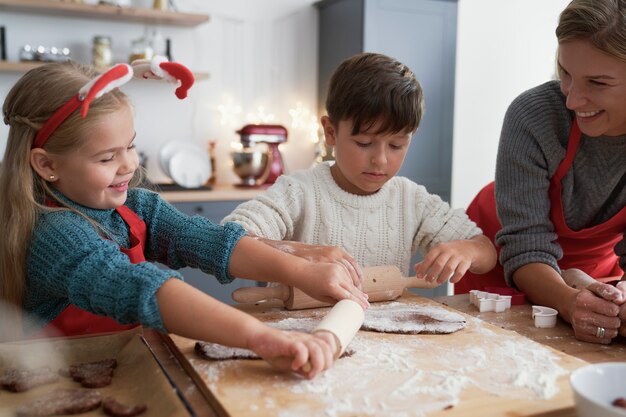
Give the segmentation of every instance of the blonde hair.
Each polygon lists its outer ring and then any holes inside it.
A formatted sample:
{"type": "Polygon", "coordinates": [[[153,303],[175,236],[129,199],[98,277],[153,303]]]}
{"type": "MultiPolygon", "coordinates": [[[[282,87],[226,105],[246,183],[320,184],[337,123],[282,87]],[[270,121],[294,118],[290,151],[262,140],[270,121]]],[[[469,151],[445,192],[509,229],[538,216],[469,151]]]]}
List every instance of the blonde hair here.
{"type": "MultiPolygon", "coordinates": [[[[0,237],[0,300],[4,301],[10,311],[0,315],[0,331],[13,331],[16,336],[21,333],[21,309],[26,289],[26,263],[28,248],[38,215],[44,210],[51,210],[45,206],[46,199],[53,198],[62,207],[66,206],[51,193],[48,183],[33,170],[30,164],[30,151],[35,136],[44,123],[59,108],[77,94],[80,88],[97,75],[93,69],[73,62],[48,64],[31,70],[19,79],[9,92],[3,105],[4,122],[10,126],[7,144],[0,171],[0,237]]],[[[62,154],[81,145],[81,141],[88,137],[94,120],[130,104],[125,94],[117,89],[93,101],[86,118],[81,118],[78,110],[69,116],[51,135],[43,147],[50,154],[62,154]]]]}
{"type": "Polygon", "coordinates": [[[626,0],[574,0],[561,12],[558,26],[556,30],[556,35],[559,43],[575,39],[588,40],[593,46],[607,54],[626,62],[626,0]]]}

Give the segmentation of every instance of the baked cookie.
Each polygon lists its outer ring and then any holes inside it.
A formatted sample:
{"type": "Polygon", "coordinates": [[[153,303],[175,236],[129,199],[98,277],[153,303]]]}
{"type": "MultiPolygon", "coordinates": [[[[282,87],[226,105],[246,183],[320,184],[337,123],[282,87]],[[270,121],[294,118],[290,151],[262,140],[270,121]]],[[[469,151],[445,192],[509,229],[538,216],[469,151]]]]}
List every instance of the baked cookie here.
{"type": "Polygon", "coordinates": [[[38,386],[57,382],[59,378],[50,368],[45,367],[38,369],[25,370],[11,369],[6,371],[0,378],[0,386],[8,391],[17,392],[22,392],[38,386]]]}
{"type": "Polygon", "coordinates": [[[46,394],[33,401],[20,406],[16,410],[17,417],[43,417],[70,414],[78,414],[87,412],[95,409],[99,407],[102,401],[100,393],[92,390],[72,389],[57,389],[46,394]]]}
{"type": "Polygon", "coordinates": [[[147,410],[147,405],[142,403],[141,404],[129,405],[123,404],[119,402],[113,397],[106,397],[102,402],[103,411],[109,416],[118,417],[131,417],[136,416],[143,413],[147,410]]]}
{"type": "Polygon", "coordinates": [[[117,366],[117,360],[113,358],[108,358],[101,360],[92,362],[80,363],[71,365],[67,370],[60,371],[62,375],[71,377],[74,381],[79,382],[85,387],[90,388],[94,388],[103,387],[111,384],[114,370],[117,366]]]}

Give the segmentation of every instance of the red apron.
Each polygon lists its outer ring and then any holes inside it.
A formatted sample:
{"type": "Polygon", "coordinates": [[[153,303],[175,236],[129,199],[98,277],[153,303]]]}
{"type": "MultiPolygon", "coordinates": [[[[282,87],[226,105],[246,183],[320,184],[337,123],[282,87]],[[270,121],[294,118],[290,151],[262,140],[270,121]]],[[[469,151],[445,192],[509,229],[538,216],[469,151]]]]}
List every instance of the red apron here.
{"type": "MultiPolygon", "coordinates": [[[[138,324],[123,325],[111,318],[105,316],[101,316],[88,312],[71,304],[66,308],[40,332],[39,331],[37,336],[45,336],[51,333],[55,335],[72,336],[108,332],[113,332],[125,330],[138,326],[138,324]]],[[[124,248],[120,247],[120,250],[127,255],[132,263],[135,264],[145,261],[144,251],[147,233],[147,228],[145,222],[134,212],[129,208],[125,206],[120,206],[116,210],[129,227],[130,248],[124,248]]]]}
{"type": "MultiPolygon", "coordinates": [[[[581,132],[574,118],[568,144],[566,155],[551,179],[549,192],[551,203],[550,217],[558,236],[557,240],[563,251],[563,258],[558,262],[560,269],[578,268],[596,279],[624,275],[619,266],[619,259],[614,252],[614,246],[621,240],[626,224],[626,207],[622,208],[615,216],[603,223],[576,231],[570,229],[565,222],[562,200],[562,179],[571,167],[581,139],[581,132]]],[[[494,188],[494,182],[482,189],[468,207],[466,214],[482,228],[484,234],[495,244],[495,234],[502,228],[497,218],[494,188]]],[[[499,287],[506,286],[503,267],[499,263],[489,273],[478,275],[468,272],[459,283],[455,284],[455,294],[466,293],[473,289],[484,290],[485,286],[499,287]]],[[[499,258],[500,248],[496,246],[499,258]]]]}

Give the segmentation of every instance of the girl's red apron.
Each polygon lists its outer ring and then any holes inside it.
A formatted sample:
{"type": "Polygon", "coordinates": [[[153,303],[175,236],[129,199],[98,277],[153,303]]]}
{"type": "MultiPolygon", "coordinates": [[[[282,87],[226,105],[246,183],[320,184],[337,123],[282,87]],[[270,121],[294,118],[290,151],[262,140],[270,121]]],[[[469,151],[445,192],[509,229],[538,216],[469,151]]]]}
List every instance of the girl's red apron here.
{"type": "MultiPolygon", "coordinates": [[[[138,326],[138,324],[123,325],[108,317],[96,315],[81,309],[73,305],[70,305],[64,310],[41,331],[41,337],[51,333],[56,336],[70,336],[99,333],[108,332],[113,332],[125,330],[138,326]]],[[[127,255],[133,264],[139,263],[145,261],[144,251],[147,233],[147,228],[145,222],[134,212],[129,208],[125,206],[120,206],[116,210],[129,227],[130,248],[124,248],[120,247],[120,250],[127,255]]]]}
{"type": "MultiPolygon", "coordinates": [[[[575,118],[570,133],[566,155],[551,179],[549,192],[551,203],[550,217],[558,236],[557,240],[563,251],[563,258],[558,262],[560,269],[578,268],[596,279],[608,277],[622,276],[623,272],[619,266],[619,259],[614,252],[614,247],[621,239],[626,226],[626,207],[622,208],[615,216],[601,224],[576,231],[570,230],[565,221],[562,200],[562,179],[571,167],[581,139],[581,133],[575,118]]],[[[495,243],[495,234],[502,228],[497,217],[494,189],[494,182],[483,188],[468,207],[466,214],[482,228],[484,234],[495,243]]],[[[473,289],[484,290],[485,287],[505,287],[503,267],[499,263],[489,273],[478,275],[468,272],[459,283],[455,284],[455,294],[466,293],[473,289]]],[[[500,248],[496,246],[499,256],[500,248]]]]}

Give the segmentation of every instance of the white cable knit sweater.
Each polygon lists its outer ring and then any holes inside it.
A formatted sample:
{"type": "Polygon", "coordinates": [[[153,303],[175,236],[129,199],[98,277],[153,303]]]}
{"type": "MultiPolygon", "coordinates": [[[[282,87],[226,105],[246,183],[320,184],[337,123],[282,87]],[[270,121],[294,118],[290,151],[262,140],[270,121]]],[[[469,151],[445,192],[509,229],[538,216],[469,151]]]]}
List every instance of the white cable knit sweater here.
{"type": "Polygon", "coordinates": [[[222,223],[237,222],[249,231],[263,237],[276,240],[292,240],[311,244],[339,246],[356,259],[362,267],[382,265],[396,265],[405,273],[413,273],[409,269],[411,257],[419,249],[423,254],[441,242],[465,239],[481,234],[481,230],[466,215],[463,210],[454,210],[438,196],[429,194],[425,188],[404,177],[393,177],[376,194],[365,196],[355,195],[344,191],[335,183],[330,171],[331,163],[322,163],[311,169],[281,176],[276,183],[263,194],[238,206],[232,213],[224,218],[222,223]]]}

